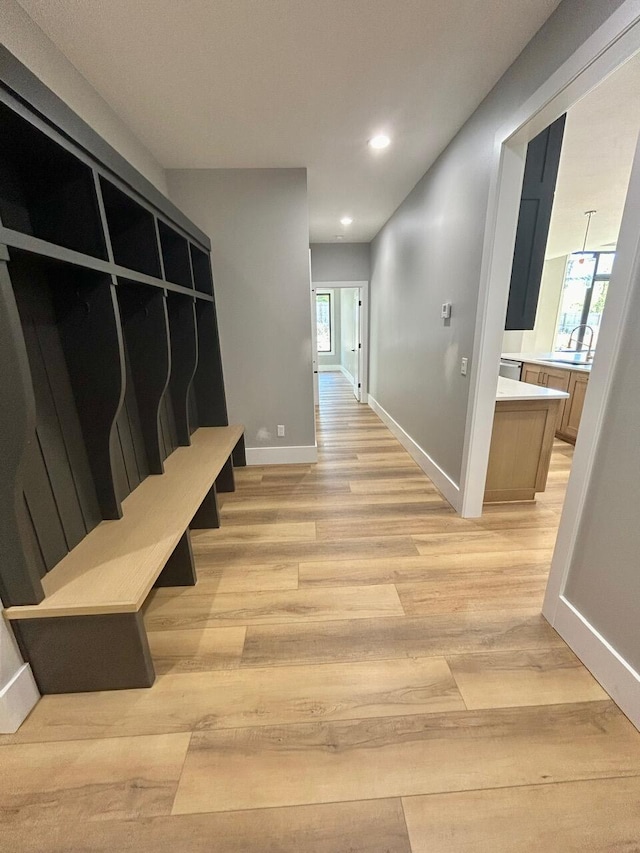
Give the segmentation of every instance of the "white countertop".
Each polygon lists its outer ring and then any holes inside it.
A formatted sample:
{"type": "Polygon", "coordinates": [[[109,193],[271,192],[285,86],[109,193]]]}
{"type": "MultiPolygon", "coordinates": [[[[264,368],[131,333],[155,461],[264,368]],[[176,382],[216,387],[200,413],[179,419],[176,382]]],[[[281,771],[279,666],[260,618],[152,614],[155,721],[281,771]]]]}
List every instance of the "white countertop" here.
{"type": "Polygon", "coordinates": [[[591,372],[591,362],[585,363],[584,358],[584,354],[570,352],[558,354],[549,352],[545,353],[502,353],[501,358],[514,361],[524,362],[562,369],[586,372],[591,372]],[[561,361],[557,360],[560,356],[561,361]]]}
{"type": "Polygon", "coordinates": [[[496,401],[519,401],[547,399],[564,399],[569,397],[569,393],[559,390],[522,382],[500,376],[498,379],[498,385],[496,397],[496,401]]]}

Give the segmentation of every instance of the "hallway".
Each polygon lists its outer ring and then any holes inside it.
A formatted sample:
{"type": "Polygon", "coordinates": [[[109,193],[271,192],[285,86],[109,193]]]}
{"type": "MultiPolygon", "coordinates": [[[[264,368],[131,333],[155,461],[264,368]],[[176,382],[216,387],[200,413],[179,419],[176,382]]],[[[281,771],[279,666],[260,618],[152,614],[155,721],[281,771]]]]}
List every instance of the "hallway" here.
{"type": "Polygon", "coordinates": [[[632,850],[640,832],[640,736],[539,614],[573,449],[558,441],[552,463],[549,489],[535,505],[490,506],[481,519],[461,520],[370,408],[358,404],[342,374],[322,373],[318,419],[319,464],[238,469],[236,493],[222,496],[222,529],[191,533],[200,582],[194,588],[154,590],[144,614],[158,677],[152,689],[44,697],[16,735],[0,736],[0,839],[7,852],[124,851],[252,853],[495,853],[632,850]]]}

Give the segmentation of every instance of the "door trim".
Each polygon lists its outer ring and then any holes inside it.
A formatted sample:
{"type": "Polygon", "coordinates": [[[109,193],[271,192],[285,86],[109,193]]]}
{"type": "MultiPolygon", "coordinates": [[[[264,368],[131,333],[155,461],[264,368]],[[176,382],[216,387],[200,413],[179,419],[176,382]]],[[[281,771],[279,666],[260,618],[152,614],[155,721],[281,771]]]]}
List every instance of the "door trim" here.
{"type": "MultiPolygon", "coordinates": [[[[361,294],[360,327],[360,341],[362,345],[359,350],[359,373],[360,389],[357,398],[360,403],[368,403],[369,330],[369,281],[312,281],[312,304],[315,310],[315,290],[332,289],[359,289],[361,294]]],[[[312,318],[312,322],[315,322],[315,313],[312,318]]]]}
{"type": "MultiPolygon", "coordinates": [[[[499,366],[527,145],[535,136],[640,50],[640,3],[636,0],[627,0],[512,116],[495,137],[492,175],[486,221],[478,300],[468,409],[460,484],[462,517],[477,517],[481,516],[491,437],[499,366]]],[[[615,281],[618,292],[629,290],[631,281],[621,273],[619,245],[615,281]]],[[[600,338],[596,361],[604,362],[603,351],[607,349],[600,338]]],[[[598,394],[590,387],[589,399],[593,400],[598,394]]],[[[611,313],[608,294],[607,312],[611,313]]]]}

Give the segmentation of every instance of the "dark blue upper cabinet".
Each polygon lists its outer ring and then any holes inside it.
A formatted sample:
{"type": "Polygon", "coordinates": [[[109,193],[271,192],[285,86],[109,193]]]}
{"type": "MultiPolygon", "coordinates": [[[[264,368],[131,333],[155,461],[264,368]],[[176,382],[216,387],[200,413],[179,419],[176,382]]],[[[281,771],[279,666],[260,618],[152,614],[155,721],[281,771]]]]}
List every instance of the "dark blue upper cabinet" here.
{"type": "Polygon", "coordinates": [[[566,117],[566,113],[534,138],[528,145],[515,245],[505,330],[530,330],[534,328],[547,241],[560,159],[566,117]]]}

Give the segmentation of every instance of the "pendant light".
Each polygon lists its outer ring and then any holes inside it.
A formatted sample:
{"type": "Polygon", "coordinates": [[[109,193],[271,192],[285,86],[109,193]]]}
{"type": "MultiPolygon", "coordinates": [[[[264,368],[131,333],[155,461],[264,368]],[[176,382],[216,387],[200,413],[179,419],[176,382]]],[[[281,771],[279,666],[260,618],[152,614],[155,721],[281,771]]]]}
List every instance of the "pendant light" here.
{"type": "Polygon", "coordinates": [[[578,263],[583,265],[585,261],[586,248],[587,242],[591,221],[592,216],[598,212],[595,210],[587,210],[584,215],[588,217],[585,232],[584,238],[583,245],[581,252],[582,257],[579,258],[578,263]]]}

